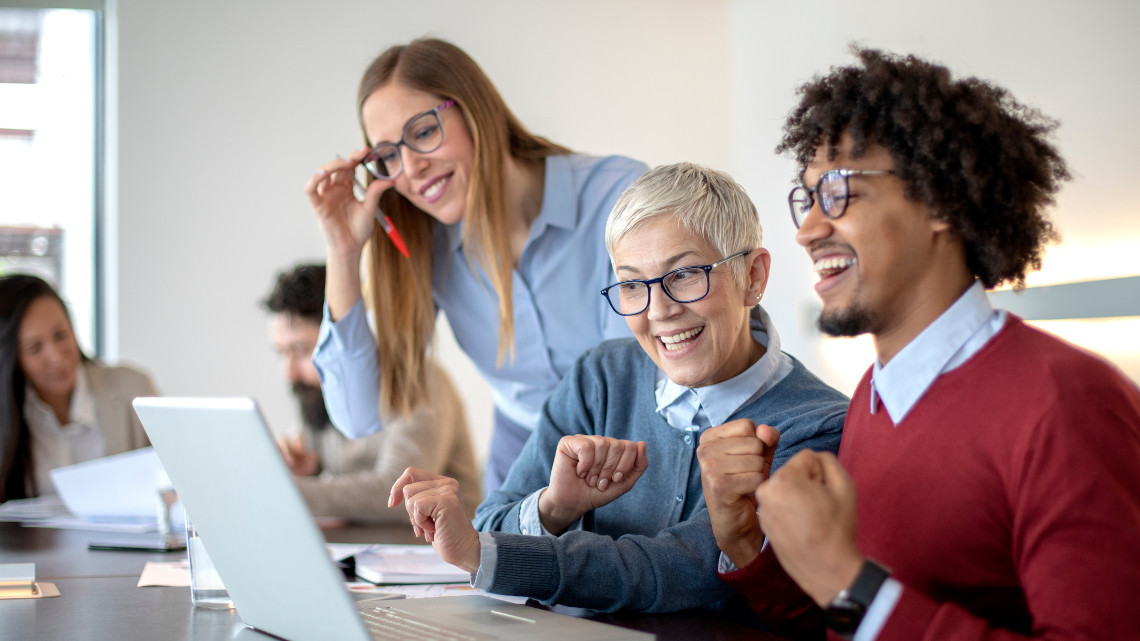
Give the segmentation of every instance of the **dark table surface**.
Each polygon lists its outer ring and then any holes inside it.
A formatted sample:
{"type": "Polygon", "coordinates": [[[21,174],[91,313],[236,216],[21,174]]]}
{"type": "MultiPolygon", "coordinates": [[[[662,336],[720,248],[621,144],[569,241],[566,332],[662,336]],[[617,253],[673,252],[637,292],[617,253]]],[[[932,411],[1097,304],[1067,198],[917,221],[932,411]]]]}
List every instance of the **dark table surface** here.
{"type": "MultiPolygon", "coordinates": [[[[79,639],[161,640],[166,641],[240,639],[266,641],[271,638],[245,626],[235,611],[192,608],[187,587],[136,587],[146,561],[174,561],[185,557],[185,552],[160,553],[87,550],[88,541],[122,536],[88,531],[23,527],[14,523],[0,523],[0,563],[35,563],[37,580],[55,583],[62,596],[51,598],[0,601],[0,639],[38,640],[79,639]]],[[[594,619],[655,634],[661,639],[736,641],[779,641],[776,637],[699,612],[652,615],[629,613],[590,615],[594,619]]],[[[341,543],[416,543],[409,526],[338,527],[324,531],[327,541],[341,543]]]]}

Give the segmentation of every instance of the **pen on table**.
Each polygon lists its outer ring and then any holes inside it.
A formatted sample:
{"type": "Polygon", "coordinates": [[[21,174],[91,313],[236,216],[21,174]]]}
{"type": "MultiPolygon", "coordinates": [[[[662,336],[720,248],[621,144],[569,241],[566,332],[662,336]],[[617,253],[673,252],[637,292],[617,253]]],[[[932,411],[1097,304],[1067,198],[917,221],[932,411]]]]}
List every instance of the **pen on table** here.
{"type": "MultiPolygon", "coordinates": [[[[375,214],[376,219],[398,251],[406,258],[410,257],[406,244],[388,216],[386,215],[378,208],[375,214]]],[[[363,199],[367,189],[356,179],[355,172],[351,173],[354,190],[359,188],[361,200],[363,199]]],[[[338,153],[337,159],[343,159],[338,153]]]]}

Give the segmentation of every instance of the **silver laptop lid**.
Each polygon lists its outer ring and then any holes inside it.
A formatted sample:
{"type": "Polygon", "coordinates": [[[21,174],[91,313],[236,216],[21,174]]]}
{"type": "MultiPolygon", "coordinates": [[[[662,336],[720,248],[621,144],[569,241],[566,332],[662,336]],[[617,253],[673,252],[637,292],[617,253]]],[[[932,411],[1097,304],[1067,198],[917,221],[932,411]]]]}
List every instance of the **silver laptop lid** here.
{"type": "Polygon", "coordinates": [[[247,398],[166,398],[135,398],[133,406],[213,560],[243,622],[257,629],[294,641],[338,639],[369,639],[339,572],[326,553],[325,543],[254,401],[247,398]]]}

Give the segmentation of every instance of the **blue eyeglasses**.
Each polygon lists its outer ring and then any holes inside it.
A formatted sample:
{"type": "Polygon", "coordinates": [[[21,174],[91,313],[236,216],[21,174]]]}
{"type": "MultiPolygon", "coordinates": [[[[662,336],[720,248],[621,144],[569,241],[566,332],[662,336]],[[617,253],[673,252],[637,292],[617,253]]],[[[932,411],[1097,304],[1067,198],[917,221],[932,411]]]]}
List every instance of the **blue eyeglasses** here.
{"type": "Polygon", "coordinates": [[[894,170],[865,170],[835,169],[822,174],[815,187],[797,186],[791,190],[788,199],[795,228],[799,229],[810,211],[817,197],[822,211],[828,219],[837,219],[844,215],[848,204],[849,192],[848,178],[851,176],[895,174],[894,170]]]}
{"type": "Polygon", "coordinates": [[[710,273],[712,269],[732,259],[749,254],[752,250],[745,250],[726,257],[712,264],[684,267],[673,270],[658,278],[646,280],[627,280],[606,287],[600,291],[615,313],[624,316],[638,315],[649,307],[651,284],[660,283],[663,291],[671,299],[679,303],[688,303],[695,302],[707,296],[710,290],[710,273]]]}

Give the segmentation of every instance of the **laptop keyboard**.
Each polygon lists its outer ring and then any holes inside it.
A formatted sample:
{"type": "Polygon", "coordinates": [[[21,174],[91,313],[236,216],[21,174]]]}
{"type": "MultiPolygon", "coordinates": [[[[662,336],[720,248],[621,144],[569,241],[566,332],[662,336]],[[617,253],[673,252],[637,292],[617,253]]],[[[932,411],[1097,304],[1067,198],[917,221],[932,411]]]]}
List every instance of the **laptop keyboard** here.
{"type": "Polygon", "coordinates": [[[476,632],[465,631],[442,626],[428,619],[388,606],[369,605],[357,607],[373,639],[378,640],[451,641],[486,641],[495,638],[476,632]]]}

